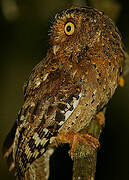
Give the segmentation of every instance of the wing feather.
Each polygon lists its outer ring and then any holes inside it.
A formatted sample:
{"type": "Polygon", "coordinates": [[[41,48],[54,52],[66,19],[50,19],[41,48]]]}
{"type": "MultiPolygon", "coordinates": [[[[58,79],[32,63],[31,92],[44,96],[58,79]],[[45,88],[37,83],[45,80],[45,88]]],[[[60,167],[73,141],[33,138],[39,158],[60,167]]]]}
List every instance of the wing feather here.
{"type": "Polygon", "coordinates": [[[81,89],[76,80],[73,84],[73,80],[69,72],[66,72],[65,69],[59,67],[60,66],[53,65],[47,62],[47,65],[40,62],[34,69],[31,74],[29,80],[26,84],[25,91],[25,101],[21,110],[20,115],[18,118],[17,129],[14,142],[13,151],[13,156],[14,156],[17,175],[20,177],[24,176],[25,172],[36,159],[40,157],[46,151],[51,138],[56,136],[60,128],[63,124],[69,117],[72,113],[76,107],[79,101],[81,89]],[[53,69],[52,71],[52,67],[58,67],[53,69]],[[43,76],[40,76],[42,72],[43,76]]]}

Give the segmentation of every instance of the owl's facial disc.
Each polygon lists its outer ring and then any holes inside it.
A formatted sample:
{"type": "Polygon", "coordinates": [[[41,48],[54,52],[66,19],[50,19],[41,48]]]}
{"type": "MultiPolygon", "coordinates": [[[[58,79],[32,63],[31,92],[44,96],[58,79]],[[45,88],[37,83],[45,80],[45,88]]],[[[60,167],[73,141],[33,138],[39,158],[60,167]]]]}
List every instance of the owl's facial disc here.
{"type": "MultiPolygon", "coordinates": [[[[74,23],[70,22],[67,22],[64,26],[64,34],[68,36],[71,36],[75,31],[75,27],[74,23]]],[[[54,45],[53,48],[53,52],[56,56],[56,54],[60,47],[59,45],[54,45]]]]}

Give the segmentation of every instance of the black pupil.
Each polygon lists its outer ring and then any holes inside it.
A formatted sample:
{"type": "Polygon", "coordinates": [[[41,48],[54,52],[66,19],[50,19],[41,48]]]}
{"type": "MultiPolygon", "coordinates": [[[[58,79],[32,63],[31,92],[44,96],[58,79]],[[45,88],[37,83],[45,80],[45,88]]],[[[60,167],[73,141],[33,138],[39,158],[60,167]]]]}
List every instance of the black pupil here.
{"type": "Polygon", "coordinates": [[[67,29],[67,32],[70,32],[71,30],[71,26],[69,24],[66,29],[67,29]]]}

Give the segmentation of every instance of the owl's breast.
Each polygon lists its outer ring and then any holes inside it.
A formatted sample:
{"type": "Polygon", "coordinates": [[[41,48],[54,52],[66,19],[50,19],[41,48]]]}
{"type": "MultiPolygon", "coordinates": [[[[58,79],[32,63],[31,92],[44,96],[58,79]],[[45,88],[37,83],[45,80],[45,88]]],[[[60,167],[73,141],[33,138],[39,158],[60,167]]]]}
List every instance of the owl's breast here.
{"type": "Polygon", "coordinates": [[[99,112],[108,102],[114,93],[116,88],[118,84],[119,74],[118,68],[114,69],[114,71],[112,71],[113,68],[108,62],[104,61],[102,63],[98,61],[99,62],[89,63],[83,63],[78,64],[77,68],[73,68],[71,75],[73,78],[73,83],[77,81],[79,84],[81,88],[80,97],[79,101],[76,107],[72,113],[67,120],[59,130],[60,133],[64,133],[72,130],[76,132],[81,130],[84,126],[88,125],[88,124],[95,114],[99,112]]]}

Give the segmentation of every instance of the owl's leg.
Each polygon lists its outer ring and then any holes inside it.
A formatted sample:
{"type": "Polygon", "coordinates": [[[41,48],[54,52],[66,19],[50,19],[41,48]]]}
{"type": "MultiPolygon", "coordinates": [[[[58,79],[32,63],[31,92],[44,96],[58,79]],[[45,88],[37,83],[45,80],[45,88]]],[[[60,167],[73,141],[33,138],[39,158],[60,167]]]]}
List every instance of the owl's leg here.
{"type": "MultiPolygon", "coordinates": [[[[70,152],[72,158],[74,155],[74,153],[76,149],[78,142],[82,142],[83,144],[87,144],[94,150],[98,148],[99,147],[99,143],[98,139],[88,134],[76,132],[70,131],[66,133],[63,133],[61,131],[55,139],[57,143],[57,144],[62,143],[69,143],[71,147],[71,151],[70,152]]],[[[98,121],[101,126],[103,126],[105,122],[105,117],[103,112],[102,111],[100,112],[99,113],[95,115],[95,117],[98,121]]]]}
{"type": "Polygon", "coordinates": [[[56,138],[59,143],[69,143],[71,147],[70,153],[72,158],[74,157],[74,153],[76,149],[78,143],[81,142],[84,144],[86,144],[90,146],[93,150],[97,149],[99,147],[99,143],[98,139],[97,139],[94,137],[88,134],[83,134],[76,132],[70,131],[66,133],[67,134],[61,133],[61,134],[56,137],[58,138],[56,138]]]}

